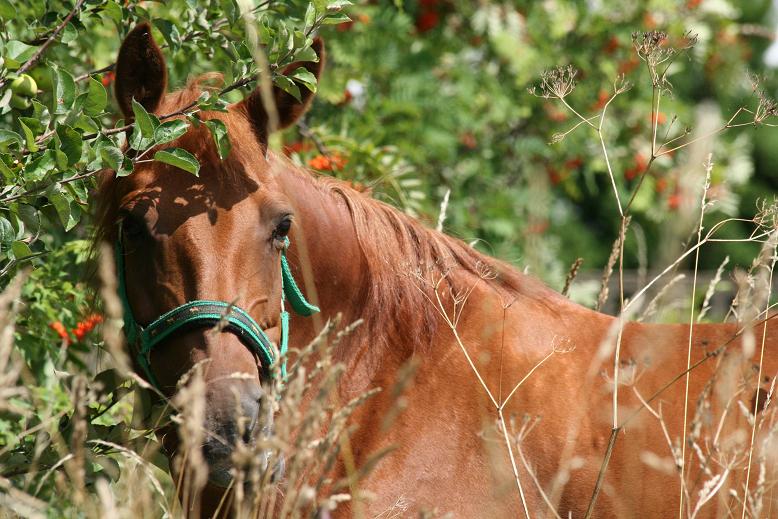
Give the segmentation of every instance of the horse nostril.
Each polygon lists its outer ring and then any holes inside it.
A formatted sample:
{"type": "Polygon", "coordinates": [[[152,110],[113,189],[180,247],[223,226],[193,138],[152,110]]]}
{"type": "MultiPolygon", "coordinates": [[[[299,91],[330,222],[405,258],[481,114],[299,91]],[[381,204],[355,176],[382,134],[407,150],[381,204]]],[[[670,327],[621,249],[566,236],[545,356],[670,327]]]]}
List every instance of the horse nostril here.
{"type": "Polygon", "coordinates": [[[251,443],[255,435],[255,431],[260,428],[259,424],[261,403],[263,393],[260,387],[252,385],[245,392],[241,397],[242,418],[243,422],[242,439],[245,443],[251,443]]]}

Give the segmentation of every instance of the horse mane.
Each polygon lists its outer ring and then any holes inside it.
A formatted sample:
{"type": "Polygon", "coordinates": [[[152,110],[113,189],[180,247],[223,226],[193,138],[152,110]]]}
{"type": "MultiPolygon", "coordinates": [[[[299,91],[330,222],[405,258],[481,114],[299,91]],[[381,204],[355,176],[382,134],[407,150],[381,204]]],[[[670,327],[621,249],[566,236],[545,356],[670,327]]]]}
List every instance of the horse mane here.
{"type": "Polygon", "coordinates": [[[555,315],[560,312],[559,304],[568,300],[535,278],[522,273],[512,266],[482,253],[458,239],[428,227],[415,218],[388,204],[371,197],[369,192],[354,189],[350,183],[333,177],[311,172],[284,159],[287,163],[284,173],[291,173],[314,186],[326,196],[342,200],[348,209],[367,268],[367,288],[366,301],[359,314],[374,316],[386,316],[390,322],[388,331],[386,318],[370,319],[376,323],[376,330],[367,321],[362,327],[372,341],[391,343],[395,337],[416,337],[415,348],[423,348],[431,343],[441,319],[438,310],[435,287],[447,311],[451,312],[452,298],[460,298],[480,282],[494,290],[506,307],[518,299],[526,299],[544,307],[555,315]]]}

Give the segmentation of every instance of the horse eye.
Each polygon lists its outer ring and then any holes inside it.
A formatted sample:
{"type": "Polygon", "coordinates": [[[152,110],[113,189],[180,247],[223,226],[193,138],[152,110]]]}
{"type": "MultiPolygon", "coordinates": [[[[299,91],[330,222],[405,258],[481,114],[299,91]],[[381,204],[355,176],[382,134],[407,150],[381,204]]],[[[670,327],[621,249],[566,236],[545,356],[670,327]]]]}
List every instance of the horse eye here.
{"type": "Polygon", "coordinates": [[[285,218],[279,223],[273,232],[273,239],[281,239],[285,238],[288,234],[290,230],[292,222],[290,218],[285,218]]]}
{"type": "Polygon", "coordinates": [[[132,215],[127,215],[122,220],[121,227],[123,235],[128,239],[135,240],[139,239],[145,235],[146,231],[145,225],[132,215]]]}

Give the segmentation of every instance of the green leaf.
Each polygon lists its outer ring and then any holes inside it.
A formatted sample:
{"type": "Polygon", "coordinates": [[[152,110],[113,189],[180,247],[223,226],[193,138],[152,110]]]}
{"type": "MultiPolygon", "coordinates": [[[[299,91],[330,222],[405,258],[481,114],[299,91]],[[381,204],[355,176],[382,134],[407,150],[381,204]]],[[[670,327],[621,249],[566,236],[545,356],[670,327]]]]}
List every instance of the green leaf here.
{"type": "Polygon", "coordinates": [[[157,19],[152,22],[160,31],[168,44],[173,51],[179,48],[181,44],[181,37],[177,26],[173,23],[164,19],[157,19]]]}
{"type": "Polygon", "coordinates": [[[313,73],[312,73],[307,69],[303,67],[299,67],[287,76],[305,85],[311,92],[315,93],[317,89],[317,80],[313,73]]]}
{"type": "Polygon", "coordinates": [[[122,9],[114,0],[109,0],[103,8],[103,11],[117,26],[121,26],[122,22],[122,9]]]}
{"type": "Polygon", "coordinates": [[[19,117],[18,120],[26,125],[32,132],[34,136],[41,135],[46,129],[40,120],[36,118],[32,117],[19,117]]]}
{"type": "Polygon", "coordinates": [[[16,70],[35,53],[38,47],[30,46],[18,40],[9,40],[4,47],[4,51],[5,67],[11,70],[16,70]]]}
{"type": "Polygon", "coordinates": [[[225,123],[223,121],[216,119],[206,120],[205,123],[214,139],[220,159],[225,159],[228,155],[231,149],[231,143],[225,123]]]}
{"type": "Polygon", "coordinates": [[[230,25],[234,24],[237,20],[240,14],[239,8],[235,0],[220,0],[219,4],[222,12],[223,12],[229,21],[230,25]]]}
{"type": "Polygon", "coordinates": [[[20,120],[19,123],[22,129],[25,138],[26,146],[29,151],[33,153],[37,152],[39,148],[35,142],[35,137],[33,133],[30,129],[24,122],[20,120]]]}
{"type": "Polygon", "coordinates": [[[307,46],[297,51],[296,51],[294,56],[293,61],[301,61],[318,62],[319,59],[318,56],[311,46],[307,46]]]}
{"type": "Polygon", "coordinates": [[[331,0],[327,2],[327,11],[337,11],[345,7],[353,5],[353,3],[349,0],[331,0]]]}
{"type": "Polygon", "coordinates": [[[15,237],[15,233],[12,225],[9,220],[2,216],[0,216],[0,243],[6,244],[12,242],[15,237]]]}
{"type": "MultiPolygon", "coordinates": [[[[259,24],[258,30],[259,34],[259,40],[261,44],[267,46],[272,42],[275,32],[273,28],[267,25],[266,19],[259,24]]],[[[242,57],[244,57],[241,52],[246,45],[242,44],[238,47],[239,55],[242,57]]]]}
{"type": "Polygon", "coordinates": [[[2,158],[0,158],[0,174],[4,179],[8,183],[12,183],[15,179],[14,173],[8,166],[2,158]]]}
{"type": "Polygon", "coordinates": [[[116,177],[123,177],[129,175],[133,170],[133,164],[131,159],[127,157],[124,157],[121,163],[121,167],[115,170],[116,177]]]}
{"type": "Polygon", "coordinates": [[[81,130],[85,133],[99,133],[101,126],[95,122],[93,118],[86,115],[82,114],[73,122],[73,127],[81,130]]]}
{"type": "Polygon", "coordinates": [[[50,122],[51,118],[48,108],[44,105],[32,98],[31,103],[33,108],[33,112],[32,117],[38,120],[39,123],[42,128],[46,128],[50,122]]]}
{"type": "Polygon", "coordinates": [[[100,155],[104,163],[113,170],[118,171],[123,160],[124,156],[122,152],[118,147],[112,146],[105,146],[100,149],[100,155]]]}
{"type": "Polygon", "coordinates": [[[347,22],[351,22],[351,18],[345,14],[339,13],[334,15],[330,15],[326,17],[321,21],[322,25],[336,25],[347,22]]]}
{"type": "Polygon", "coordinates": [[[9,0],[0,0],[0,18],[7,19],[11,19],[15,17],[17,13],[16,9],[10,4],[9,0]]]}
{"type": "Polygon", "coordinates": [[[73,76],[66,71],[60,68],[55,68],[55,75],[56,79],[55,84],[55,114],[63,114],[69,112],[73,105],[76,94],[76,85],[73,76]]]}
{"type": "Polygon", "coordinates": [[[70,43],[75,40],[78,36],[78,31],[72,23],[68,23],[64,29],[62,33],[61,42],[66,45],[70,43]]]}
{"type": "Polygon", "coordinates": [[[313,3],[309,3],[304,17],[305,29],[306,32],[314,25],[316,17],[316,8],[313,3]]]}
{"type": "Polygon", "coordinates": [[[30,248],[28,244],[22,241],[14,241],[11,245],[11,249],[16,260],[19,260],[32,255],[33,253],[30,248]]]}
{"type": "Polygon", "coordinates": [[[143,137],[140,131],[136,129],[131,134],[128,142],[130,147],[133,149],[140,151],[146,150],[148,148],[153,144],[153,139],[143,137]]]}
{"type": "Polygon", "coordinates": [[[68,167],[68,157],[64,152],[59,149],[54,149],[53,151],[55,160],[56,168],[62,171],[66,170],[68,167]]]}
{"type": "MultiPolygon", "coordinates": [[[[8,87],[0,98],[0,109],[3,109],[3,114],[9,106],[11,99],[13,95],[13,91],[8,87]]],[[[3,60],[0,56],[0,64],[2,64],[3,60]]]]}
{"type": "Polygon", "coordinates": [[[9,146],[14,143],[21,147],[23,141],[22,137],[17,133],[13,131],[2,128],[0,128],[0,150],[7,151],[9,146]]]}
{"type": "Polygon", "coordinates": [[[80,215],[80,210],[73,211],[71,204],[67,197],[64,193],[60,191],[60,187],[58,184],[47,196],[49,202],[53,205],[63,227],[67,231],[71,230],[78,222],[78,218],[80,215]]]}
{"type": "Polygon", "coordinates": [[[167,121],[159,125],[154,132],[154,140],[156,144],[162,144],[170,142],[180,137],[186,133],[189,126],[187,122],[183,120],[177,119],[178,120],[167,121]]]}
{"type": "Polygon", "coordinates": [[[59,125],[56,130],[56,132],[61,142],[60,149],[67,157],[67,165],[71,166],[77,163],[81,159],[83,148],[83,143],[81,135],[75,130],[69,126],[65,125],[59,125]]]}
{"type": "Polygon", "coordinates": [[[285,76],[281,75],[278,75],[273,78],[273,82],[280,88],[294,97],[299,101],[301,100],[301,94],[299,88],[292,80],[285,76]]]}
{"type": "Polygon", "coordinates": [[[198,108],[202,111],[216,111],[227,112],[227,102],[221,99],[218,92],[203,91],[198,98],[197,103],[198,108]]]}
{"type": "Polygon", "coordinates": [[[24,177],[31,182],[37,182],[43,180],[51,170],[56,169],[56,159],[54,150],[48,149],[25,166],[24,171],[24,177]]]}
{"type": "Polygon", "coordinates": [[[19,219],[29,230],[33,234],[40,232],[41,222],[40,215],[37,208],[31,205],[20,203],[17,207],[18,215],[19,219]]]}
{"type": "Polygon", "coordinates": [[[328,2],[325,0],[313,0],[313,3],[315,7],[317,12],[323,12],[327,7],[328,2]]]}
{"type": "Polygon", "coordinates": [[[184,149],[178,148],[169,148],[169,149],[156,152],[154,156],[154,160],[172,165],[197,176],[199,175],[200,165],[196,157],[184,149]]]}
{"type": "Polygon", "coordinates": [[[101,82],[92,77],[89,81],[87,96],[84,106],[84,111],[87,115],[91,115],[93,116],[102,113],[107,103],[107,94],[105,89],[101,82]]]}
{"type": "Polygon", "coordinates": [[[24,222],[20,219],[17,211],[19,206],[16,204],[11,204],[9,207],[8,217],[15,231],[15,240],[22,240],[24,236],[25,230],[25,226],[24,222]]]}
{"type": "Polygon", "coordinates": [[[156,128],[159,124],[159,120],[153,115],[148,113],[144,107],[134,99],[132,101],[132,108],[135,118],[135,127],[140,130],[141,136],[146,139],[152,139],[156,128]]]}

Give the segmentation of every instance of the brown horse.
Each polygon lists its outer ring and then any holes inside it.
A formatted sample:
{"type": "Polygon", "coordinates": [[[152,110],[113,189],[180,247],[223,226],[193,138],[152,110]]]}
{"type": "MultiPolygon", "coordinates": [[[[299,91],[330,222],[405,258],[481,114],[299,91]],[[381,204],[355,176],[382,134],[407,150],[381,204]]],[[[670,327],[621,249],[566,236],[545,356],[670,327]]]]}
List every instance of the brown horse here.
{"type": "MultiPolygon", "coordinates": [[[[748,516],[777,514],[775,405],[764,403],[778,373],[778,325],[762,313],[750,329],[734,324],[652,325],[624,321],[581,307],[506,264],[483,255],[458,240],[427,228],[400,212],[339,181],[302,170],[267,150],[271,122],[259,89],[226,111],[200,114],[226,123],[232,143],[230,155],[221,161],[207,129],[194,126],[172,145],[189,150],[203,165],[198,177],[159,162],[140,161],[128,177],[106,176],[101,187],[105,236],[111,243],[121,242],[127,298],[138,323],[148,324],[167,311],[197,299],[226,301],[246,310],[274,342],[280,341],[281,274],[278,265],[285,236],[291,237],[291,270],[326,319],[342,313],[344,321],[365,320],[334,352],[347,369],[338,386],[343,402],[374,387],[391,388],[410,358],[418,364],[413,381],[402,394],[408,406],[387,430],[381,422],[397,398],[387,390],[364,403],[352,417],[351,454],[357,467],[383,448],[395,447],[358,485],[371,494],[358,503],[363,516],[417,515],[421,511],[453,512],[455,517],[584,516],[597,488],[599,493],[591,511],[594,517],[739,516],[744,506],[748,516]],[[747,474],[749,498],[743,500],[747,474]]],[[[240,431],[233,412],[236,394],[250,419],[263,415],[263,366],[236,333],[216,333],[197,327],[172,335],[150,353],[150,370],[165,394],[173,395],[179,377],[206,358],[205,427],[217,433],[202,446],[210,469],[201,514],[211,515],[230,480],[230,454],[240,431]]],[[[130,32],[119,53],[115,92],[126,119],[132,119],[132,97],[152,113],[169,114],[186,106],[201,94],[196,83],[167,95],[164,59],[145,24],[130,32]]],[[[299,101],[277,88],[273,92],[279,129],[293,124],[312,102],[310,91],[299,101]]],[[[292,317],[290,346],[301,348],[318,334],[312,318],[292,317]]],[[[324,46],[315,42],[319,62],[297,64],[320,76],[324,46]]],[[[348,517],[358,506],[345,504],[334,512],[348,517]]],[[[329,475],[334,480],[344,474],[343,464],[336,464],[329,475]]]]}

